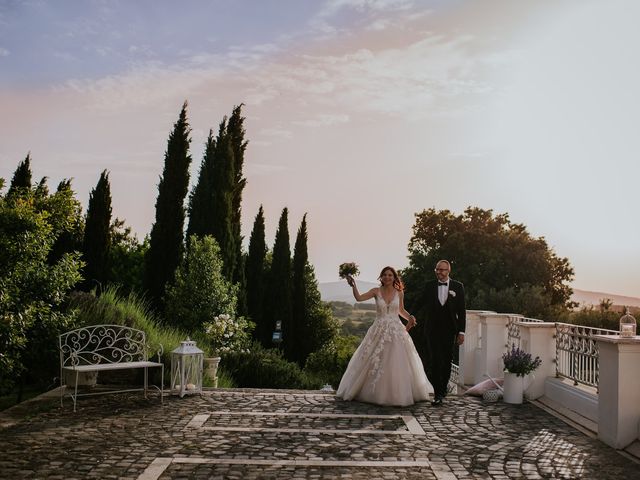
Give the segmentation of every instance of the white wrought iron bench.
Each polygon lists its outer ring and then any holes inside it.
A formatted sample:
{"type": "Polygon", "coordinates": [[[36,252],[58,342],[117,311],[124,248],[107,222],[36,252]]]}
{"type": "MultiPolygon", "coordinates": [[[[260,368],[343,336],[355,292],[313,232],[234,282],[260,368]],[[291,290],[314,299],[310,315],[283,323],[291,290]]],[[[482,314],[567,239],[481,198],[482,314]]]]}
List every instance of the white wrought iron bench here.
{"type": "Polygon", "coordinates": [[[158,362],[148,360],[149,346],[146,342],[146,335],[143,331],[120,325],[95,325],[80,328],[67,332],[59,336],[60,364],[61,407],[65,393],[72,398],[75,413],[77,397],[110,393],[118,393],[134,391],[143,391],[146,399],[148,388],[148,368],[161,368],[161,386],[151,385],[160,392],[160,399],[163,404],[164,365],[161,361],[162,349],[160,344],[157,354],[158,362]],[[127,369],[139,369],[144,368],[144,384],[143,388],[82,393],[78,393],[78,378],[80,373],[127,369]],[[67,385],[65,379],[65,371],[70,372],[75,378],[75,385],[67,385]],[[67,387],[73,387],[73,391],[67,393],[67,387]]]}

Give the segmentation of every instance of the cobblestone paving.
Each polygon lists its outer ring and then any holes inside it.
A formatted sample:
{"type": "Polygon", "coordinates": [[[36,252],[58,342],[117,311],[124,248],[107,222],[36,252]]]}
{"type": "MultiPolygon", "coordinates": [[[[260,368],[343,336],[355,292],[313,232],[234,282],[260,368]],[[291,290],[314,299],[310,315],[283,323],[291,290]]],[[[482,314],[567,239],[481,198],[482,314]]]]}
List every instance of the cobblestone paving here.
{"type": "Polygon", "coordinates": [[[448,397],[443,407],[432,407],[428,401],[406,408],[385,408],[354,402],[337,401],[333,395],[315,392],[293,392],[214,390],[199,396],[180,398],[167,396],[162,407],[156,397],[146,400],[135,393],[80,399],[75,415],[69,401],[62,410],[54,400],[38,403],[33,411],[20,414],[13,424],[0,429],[0,479],[69,479],[80,478],[161,480],[176,479],[257,479],[268,478],[315,479],[538,479],[640,479],[640,465],[598,441],[585,435],[533,405],[486,404],[476,398],[448,397]],[[416,419],[419,427],[409,427],[416,419]]]}

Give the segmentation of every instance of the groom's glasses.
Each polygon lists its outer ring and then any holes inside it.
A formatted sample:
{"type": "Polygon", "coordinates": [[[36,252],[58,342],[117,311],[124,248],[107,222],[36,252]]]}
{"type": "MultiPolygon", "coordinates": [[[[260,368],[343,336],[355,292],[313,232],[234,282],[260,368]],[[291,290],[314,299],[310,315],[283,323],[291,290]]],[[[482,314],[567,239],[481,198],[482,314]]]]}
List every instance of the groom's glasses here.
{"type": "Polygon", "coordinates": [[[436,268],[435,271],[448,271],[448,269],[446,268],[436,268]]]}

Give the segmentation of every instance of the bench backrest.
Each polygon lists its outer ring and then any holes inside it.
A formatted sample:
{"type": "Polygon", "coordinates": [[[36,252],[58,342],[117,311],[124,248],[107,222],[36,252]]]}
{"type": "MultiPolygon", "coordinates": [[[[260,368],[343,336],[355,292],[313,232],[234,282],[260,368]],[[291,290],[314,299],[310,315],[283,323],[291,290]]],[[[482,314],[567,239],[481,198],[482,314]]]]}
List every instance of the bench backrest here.
{"type": "Polygon", "coordinates": [[[141,361],[147,360],[147,352],[146,337],[143,331],[120,325],[95,325],[79,328],[62,334],[59,338],[60,360],[62,367],[141,361]]]}

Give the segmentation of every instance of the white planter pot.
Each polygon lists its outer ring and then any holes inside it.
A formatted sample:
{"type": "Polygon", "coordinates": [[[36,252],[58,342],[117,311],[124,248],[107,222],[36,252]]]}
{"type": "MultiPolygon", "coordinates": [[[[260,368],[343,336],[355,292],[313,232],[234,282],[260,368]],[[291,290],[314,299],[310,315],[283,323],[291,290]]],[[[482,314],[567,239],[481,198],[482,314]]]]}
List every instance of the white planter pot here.
{"type": "Polygon", "coordinates": [[[212,357],[208,358],[204,358],[203,370],[204,375],[208,377],[212,381],[214,388],[217,387],[217,382],[218,380],[217,375],[217,371],[221,358],[222,357],[212,357]]]}
{"type": "Polygon", "coordinates": [[[524,381],[524,377],[518,376],[514,373],[504,372],[503,397],[505,403],[516,404],[523,404],[524,381]]]}

